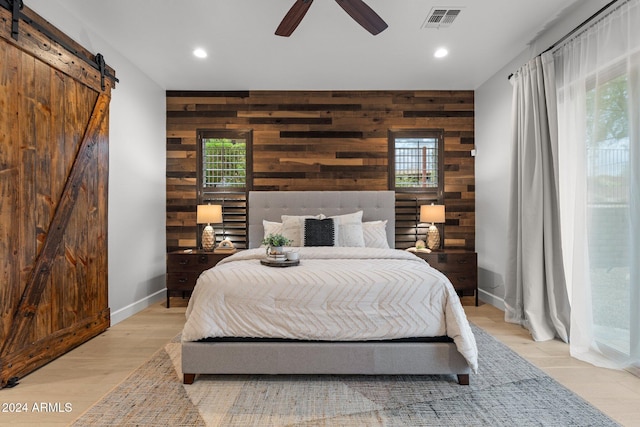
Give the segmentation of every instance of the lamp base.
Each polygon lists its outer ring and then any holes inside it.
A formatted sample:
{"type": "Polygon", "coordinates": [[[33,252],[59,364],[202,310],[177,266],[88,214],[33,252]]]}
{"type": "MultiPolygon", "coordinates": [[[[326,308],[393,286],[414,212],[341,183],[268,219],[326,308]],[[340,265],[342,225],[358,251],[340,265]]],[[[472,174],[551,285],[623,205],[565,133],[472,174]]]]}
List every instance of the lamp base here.
{"type": "Polygon", "coordinates": [[[213,251],[215,247],[215,236],[213,228],[208,224],[204,229],[202,235],[202,246],[203,250],[208,251],[213,251]]]}
{"type": "Polygon", "coordinates": [[[438,229],[433,223],[429,228],[427,232],[427,242],[426,244],[429,249],[434,250],[439,248],[440,244],[440,237],[438,229]]]}

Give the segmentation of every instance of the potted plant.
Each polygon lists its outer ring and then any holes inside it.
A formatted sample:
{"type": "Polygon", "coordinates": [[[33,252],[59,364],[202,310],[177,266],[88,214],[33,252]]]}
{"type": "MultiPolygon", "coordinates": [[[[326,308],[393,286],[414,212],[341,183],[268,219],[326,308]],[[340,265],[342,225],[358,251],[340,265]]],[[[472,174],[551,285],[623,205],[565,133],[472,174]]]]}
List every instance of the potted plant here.
{"type": "Polygon", "coordinates": [[[282,255],[283,253],[282,247],[291,244],[291,240],[288,239],[281,234],[268,234],[261,243],[267,247],[267,254],[276,255],[282,255]]]}

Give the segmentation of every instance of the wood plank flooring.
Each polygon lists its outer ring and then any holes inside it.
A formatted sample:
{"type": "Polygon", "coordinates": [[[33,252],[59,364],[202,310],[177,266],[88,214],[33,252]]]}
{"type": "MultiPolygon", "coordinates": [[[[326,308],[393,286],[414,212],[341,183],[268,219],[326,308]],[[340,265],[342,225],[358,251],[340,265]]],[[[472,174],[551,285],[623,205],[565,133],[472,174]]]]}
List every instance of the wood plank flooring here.
{"type": "MultiPolygon", "coordinates": [[[[116,325],[97,337],[22,379],[15,388],[0,390],[0,426],[66,426],[123,380],[134,370],[180,331],[184,322],[186,299],[172,298],[170,309],[166,309],[163,302],[156,304],[116,325]],[[29,413],[9,413],[1,411],[11,404],[28,404],[29,413]],[[55,410],[58,403],[59,410],[52,412],[32,412],[33,406],[42,403],[55,410]],[[71,404],[70,411],[65,411],[65,403],[71,404]]],[[[571,358],[566,344],[556,341],[537,343],[531,340],[527,331],[518,326],[504,323],[503,312],[485,303],[475,308],[473,297],[464,297],[463,302],[468,318],[564,385],[581,396],[624,426],[640,426],[640,378],[624,371],[613,371],[594,367],[571,358]]]]}

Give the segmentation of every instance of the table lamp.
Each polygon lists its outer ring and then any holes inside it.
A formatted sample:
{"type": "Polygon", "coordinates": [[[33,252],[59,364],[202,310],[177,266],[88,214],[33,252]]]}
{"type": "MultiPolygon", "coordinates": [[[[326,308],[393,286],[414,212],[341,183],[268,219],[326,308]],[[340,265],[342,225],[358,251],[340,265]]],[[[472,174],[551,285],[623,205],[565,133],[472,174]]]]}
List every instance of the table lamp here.
{"type": "Polygon", "coordinates": [[[430,222],[431,224],[427,232],[427,247],[432,250],[437,249],[440,245],[440,235],[438,229],[435,225],[435,223],[445,223],[445,205],[436,205],[432,204],[430,205],[422,205],[420,211],[420,222],[430,222]]]}
{"type": "Polygon", "coordinates": [[[222,205],[197,205],[197,224],[207,224],[204,228],[202,235],[202,248],[206,251],[214,251],[216,240],[214,231],[210,223],[222,223],[222,205]]]}

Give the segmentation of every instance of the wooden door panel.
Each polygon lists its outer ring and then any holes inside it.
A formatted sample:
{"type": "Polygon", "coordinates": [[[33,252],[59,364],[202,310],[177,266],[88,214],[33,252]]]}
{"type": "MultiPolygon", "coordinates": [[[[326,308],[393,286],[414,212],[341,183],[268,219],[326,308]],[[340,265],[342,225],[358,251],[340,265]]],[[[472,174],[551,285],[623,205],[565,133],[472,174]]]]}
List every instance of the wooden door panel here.
{"type": "MultiPolygon", "coordinates": [[[[20,229],[21,219],[19,213],[21,194],[16,191],[20,181],[19,153],[14,147],[19,138],[19,129],[17,117],[19,109],[18,86],[14,83],[18,80],[19,74],[21,55],[19,51],[0,41],[0,64],[15,64],[11,66],[0,66],[0,145],[0,201],[0,265],[1,283],[21,283],[21,274],[20,263],[17,256],[21,255],[19,243],[19,236],[15,231],[20,229]]],[[[0,340],[4,341],[9,332],[10,322],[13,315],[12,307],[16,306],[22,291],[19,286],[0,286],[0,319],[2,323],[0,330],[0,340]]]]}
{"type": "Polygon", "coordinates": [[[114,78],[105,80],[87,61],[88,52],[68,38],[60,43],[49,36],[66,37],[53,28],[44,28],[48,23],[25,7],[22,12],[18,39],[11,38],[7,11],[0,5],[0,269],[0,386],[5,386],[13,378],[22,376],[105,330],[109,325],[107,269],[108,109],[114,78]],[[72,52],[65,50],[69,46],[75,46],[72,52]]]}

